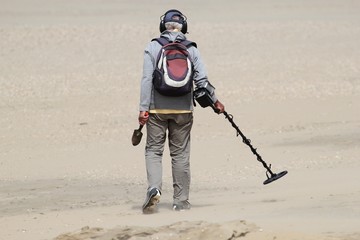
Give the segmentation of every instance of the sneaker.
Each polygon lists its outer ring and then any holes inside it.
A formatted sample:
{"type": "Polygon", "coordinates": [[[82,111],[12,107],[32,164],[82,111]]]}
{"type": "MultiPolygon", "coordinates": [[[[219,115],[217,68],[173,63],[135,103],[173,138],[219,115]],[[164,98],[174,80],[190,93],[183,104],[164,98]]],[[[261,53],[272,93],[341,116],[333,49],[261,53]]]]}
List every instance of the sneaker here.
{"type": "Polygon", "coordinates": [[[161,194],[160,190],[159,190],[156,188],[152,188],[147,192],[147,196],[146,197],[145,202],[142,207],[143,213],[146,214],[150,214],[156,212],[156,205],[159,203],[161,194]]]}
{"type": "Polygon", "coordinates": [[[189,201],[186,200],[175,204],[174,202],[173,206],[173,210],[177,211],[181,211],[188,210],[191,208],[191,203],[190,205],[189,201]]]}

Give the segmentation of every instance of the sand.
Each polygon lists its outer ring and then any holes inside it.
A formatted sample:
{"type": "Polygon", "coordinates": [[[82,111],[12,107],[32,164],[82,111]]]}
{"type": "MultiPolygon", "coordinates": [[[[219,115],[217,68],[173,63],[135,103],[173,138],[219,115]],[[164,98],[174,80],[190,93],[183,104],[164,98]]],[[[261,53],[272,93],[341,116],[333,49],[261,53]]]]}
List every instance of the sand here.
{"type": "Polygon", "coordinates": [[[335,0],[293,1],[289,0],[261,1],[144,1],[78,0],[74,1],[16,0],[0,0],[0,239],[12,240],[156,239],[247,239],[360,240],[360,106],[360,2],[351,0],[335,0]],[[267,172],[223,116],[215,114],[209,109],[195,108],[191,161],[192,179],[190,201],[193,207],[190,211],[172,212],[172,182],[168,149],[164,154],[164,187],[158,214],[142,215],[141,208],[147,187],[144,160],[144,141],[134,148],[131,144],[131,134],[138,126],[137,119],[143,50],[150,39],[158,36],[159,16],[171,8],[178,8],[188,16],[189,38],[198,43],[210,80],[216,87],[217,95],[240,128],[275,172],[288,171],[286,176],[268,185],[263,185],[267,172]]]}

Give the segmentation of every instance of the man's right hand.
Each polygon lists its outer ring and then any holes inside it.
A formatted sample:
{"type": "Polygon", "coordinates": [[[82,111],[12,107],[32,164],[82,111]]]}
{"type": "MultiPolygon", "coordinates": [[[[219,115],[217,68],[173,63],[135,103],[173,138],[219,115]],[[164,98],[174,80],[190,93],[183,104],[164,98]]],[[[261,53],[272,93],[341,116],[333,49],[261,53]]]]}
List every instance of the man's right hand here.
{"type": "Polygon", "coordinates": [[[145,125],[148,120],[149,116],[148,112],[146,111],[140,111],[139,114],[138,120],[140,125],[145,125]]]}
{"type": "Polygon", "coordinates": [[[214,105],[216,110],[217,110],[217,113],[223,113],[225,110],[225,106],[218,100],[217,100],[214,105]]]}

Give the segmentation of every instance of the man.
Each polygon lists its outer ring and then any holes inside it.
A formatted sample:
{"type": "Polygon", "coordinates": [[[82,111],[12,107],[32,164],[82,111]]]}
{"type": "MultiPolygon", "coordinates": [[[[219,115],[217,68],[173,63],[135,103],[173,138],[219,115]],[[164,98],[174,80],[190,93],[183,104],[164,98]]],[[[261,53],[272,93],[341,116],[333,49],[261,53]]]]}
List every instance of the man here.
{"type": "MultiPolygon", "coordinates": [[[[166,96],[160,93],[154,88],[153,79],[153,74],[157,64],[158,55],[161,50],[162,46],[158,41],[151,41],[146,48],[144,55],[143,74],[141,83],[140,110],[138,118],[140,125],[147,125],[147,139],[145,153],[148,187],[145,202],[143,206],[143,213],[152,213],[156,211],[156,205],[160,200],[162,185],[162,158],[167,131],[168,136],[170,155],[172,159],[173,193],[173,209],[178,211],[190,209],[189,197],[190,179],[190,166],[189,162],[190,154],[190,134],[193,122],[193,91],[181,96],[166,96]]],[[[186,40],[187,26],[187,18],[179,11],[174,9],[166,12],[161,18],[160,27],[161,37],[167,39],[168,42],[182,42],[186,40]]],[[[214,93],[214,88],[208,80],[205,69],[198,50],[195,46],[188,46],[189,57],[193,65],[193,74],[192,81],[197,88],[206,88],[214,94],[212,96],[215,108],[221,113],[224,112],[224,106],[216,97],[214,93]]]]}

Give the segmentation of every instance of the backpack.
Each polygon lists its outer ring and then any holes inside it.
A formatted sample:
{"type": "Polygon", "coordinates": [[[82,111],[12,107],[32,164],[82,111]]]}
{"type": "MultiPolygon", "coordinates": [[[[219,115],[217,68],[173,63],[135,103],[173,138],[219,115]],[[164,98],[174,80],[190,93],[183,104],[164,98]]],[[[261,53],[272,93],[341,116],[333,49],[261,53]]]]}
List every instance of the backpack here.
{"type": "Polygon", "coordinates": [[[161,37],[151,40],[156,41],[162,45],[162,47],[158,55],[155,69],[153,73],[153,81],[154,89],[162,95],[168,96],[172,96],[176,97],[185,95],[191,92],[193,85],[193,65],[189,55],[188,48],[192,46],[197,46],[196,43],[186,40],[179,42],[169,42],[166,38],[161,37]]]}

